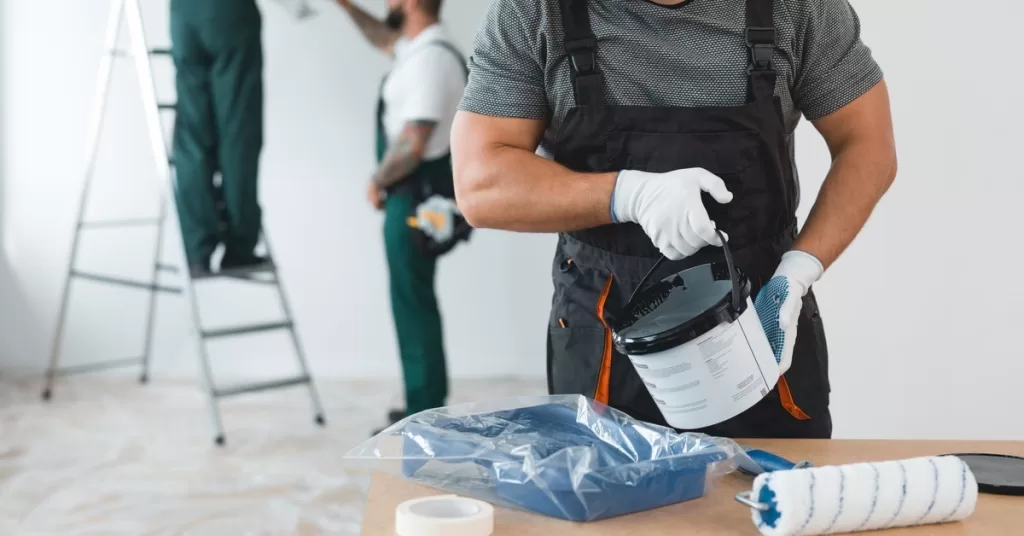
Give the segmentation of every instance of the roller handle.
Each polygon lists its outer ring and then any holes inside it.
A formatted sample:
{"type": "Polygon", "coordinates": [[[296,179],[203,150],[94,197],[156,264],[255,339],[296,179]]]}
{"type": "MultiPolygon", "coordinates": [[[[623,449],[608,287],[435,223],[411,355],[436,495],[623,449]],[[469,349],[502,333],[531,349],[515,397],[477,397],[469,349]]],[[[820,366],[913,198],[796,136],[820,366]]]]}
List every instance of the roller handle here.
{"type": "Polygon", "coordinates": [[[754,476],[761,473],[813,467],[813,464],[807,461],[796,463],[775,454],[759,449],[745,448],[745,452],[754,463],[761,469],[760,472],[753,471],[746,467],[740,466],[739,470],[747,475],[754,476]]]}

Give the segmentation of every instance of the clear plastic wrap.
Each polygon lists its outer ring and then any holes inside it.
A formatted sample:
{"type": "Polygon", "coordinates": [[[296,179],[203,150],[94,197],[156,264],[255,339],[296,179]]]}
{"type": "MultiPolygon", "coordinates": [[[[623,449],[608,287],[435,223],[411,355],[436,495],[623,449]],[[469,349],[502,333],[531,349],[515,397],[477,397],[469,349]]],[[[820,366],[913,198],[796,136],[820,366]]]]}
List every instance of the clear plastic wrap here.
{"type": "Polygon", "coordinates": [[[702,497],[716,480],[740,466],[753,463],[733,440],[692,433],[678,433],[670,429],[638,421],[623,413],[580,395],[523,398],[453,406],[422,412],[402,420],[345,454],[349,461],[453,493],[571,521],[591,521],[641,511],[702,497]]]}

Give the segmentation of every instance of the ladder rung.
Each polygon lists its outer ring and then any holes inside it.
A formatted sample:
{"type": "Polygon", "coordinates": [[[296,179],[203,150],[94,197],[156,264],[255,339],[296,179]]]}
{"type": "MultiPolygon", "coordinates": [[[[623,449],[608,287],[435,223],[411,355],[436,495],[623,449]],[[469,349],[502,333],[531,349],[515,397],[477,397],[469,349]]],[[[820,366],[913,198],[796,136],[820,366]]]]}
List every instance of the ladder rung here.
{"type": "Polygon", "coordinates": [[[78,227],[83,228],[116,227],[126,227],[152,225],[159,224],[161,220],[157,218],[148,218],[146,219],[135,219],[113,220],[106,221],[80,222],[78,227]]]}
{"type": "Polygon", "coordinates": [[[72,270],[69,275],[80,278],[105,283],[149,290],[167,292],[176,294],[181,293],[181,289],[176,287],[172,287],[151,283],[137,281],[91,273],[81,272],[76,270],[72,270]]]}
{"type": "Polygon", "coordinates": [[[269,381],[212,390],[213,396],[218,398],[246,393],[275,389],[310,383],[310,376],[302,376],[280,380],[269,381]]]}
{"type": "Polygon", "coordinates": [[[282,321],[280,322],[267,323],[236,327],[211,330],[204,330],[202,334],[204,338],[215,338],[254,333],[279,329],[292,328],[292,321],[282,321]]]}
{"type": "Polygon", "coordinates": [[[277,285],[278,281],[276,277],[270,278],[265,278],[255,277],[261,272],[254,272],[250,275],[236,275],[228,274],[223,276],[226,278],[244,282],[261,284],[266,285],[277,285]]]}
{"type": "Polygon", "coordinates": [[[61,368],[55,374],[62,376],[85,373],[94,371],[142,364],[142,358],[127,358],[73,366],[61,368]]]}
{"type": "Polygon", "coordinates": [[[131,57],[132,55],[130,51],[121,49],[114,49],[109,51],[109,55],[113,57],[131,57]]]}
{"type": "Polygon", "coordinates": [[[172,51],[168,48],[154,48],[150,50],[150,54],[153,55],[170,55],[172,51]]]}
{"type": "Polygon", "coordinates": [[[158,109],[161,110],[176,110],[176,103],[158,103],[158,109]]]}
{"type": "Polygon", "coordinates": [[[166,264],[160,263],[156,263],[156,270],[163,271],[171,273],[178,273],[178,267],[166,264]]]}
{"type": "Polygon", "coordinates": [[[211,272],[192,278],[196,280],[224,278],[232,278],[255,282],[272,284],[276,283],[276,279],[258,279],[251,276],[263,274],[276,274],[276,267],[271,263],[266,263],[251,267],[233,268],[223,269],[216,272],[211,272]]]}

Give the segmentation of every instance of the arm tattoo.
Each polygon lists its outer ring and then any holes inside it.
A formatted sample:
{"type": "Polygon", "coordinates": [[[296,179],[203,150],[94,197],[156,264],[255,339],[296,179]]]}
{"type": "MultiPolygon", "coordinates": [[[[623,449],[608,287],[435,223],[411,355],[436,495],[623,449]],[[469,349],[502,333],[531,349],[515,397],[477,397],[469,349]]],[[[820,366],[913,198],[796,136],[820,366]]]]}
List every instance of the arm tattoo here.
{"type": "Polygon", "coordinates": [[[436,121],[414,121],[407,124],[398,140],[388,149],[378,169],[372,179],[380,188],[388,188],[408,177],[420,164],[425,147],[436,126],[436,121]]]}
{"type": "Polygon", "coordinates": [[[353,4],[347,4],[346,9],[361,32],[370,42],[374,46],[385,51],[390,51],[398,36],[397,32],[390,29],[382,22],[376,19],[365,11],[353,4]]]}

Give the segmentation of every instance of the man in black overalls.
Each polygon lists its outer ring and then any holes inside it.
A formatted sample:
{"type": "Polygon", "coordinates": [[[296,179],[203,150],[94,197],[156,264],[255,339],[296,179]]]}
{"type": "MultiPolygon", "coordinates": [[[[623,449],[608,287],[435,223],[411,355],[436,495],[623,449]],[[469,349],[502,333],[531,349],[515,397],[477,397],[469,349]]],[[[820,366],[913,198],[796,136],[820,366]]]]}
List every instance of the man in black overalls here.
{"type": "Polygon", "coordinates": [[[791,300],[783,305],[779,321],[791,344],[792,364],[773,392],[747,412],[702,432],[729,437],[831,437],[827,353],[819,309],[809,287],[853,239],[895,177],[895,152],[886,90],[880,72],[859,40],[859,21],[845,0],[544,0],[540,4],[495,0],[474,51],[471,79],[452,133],[457,200],[473,226],[560,234],[553,271],[554,295],[548,338],[548,375],[550,392],[585,394],[648,422],[666,423],[628,359],[613,351],[609,328],[628,296],[661,254],[679,262],[667,263],[675,270],[721,257],[713,228],[725,230],[738,264],[751,279],[755,293],[768,283],[790,289],[791,300]],[[805,227],[797,231],[798,186],[792,160],[792,136],[798,104],[828,141],[834,163],[805,227]],[[714,103],[740,91],[737,102],[714,103]],[[550,160],[533,154],[538,144],[550,160]],[[675,105],[680,99],[708,105],[675,105]]]}

